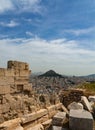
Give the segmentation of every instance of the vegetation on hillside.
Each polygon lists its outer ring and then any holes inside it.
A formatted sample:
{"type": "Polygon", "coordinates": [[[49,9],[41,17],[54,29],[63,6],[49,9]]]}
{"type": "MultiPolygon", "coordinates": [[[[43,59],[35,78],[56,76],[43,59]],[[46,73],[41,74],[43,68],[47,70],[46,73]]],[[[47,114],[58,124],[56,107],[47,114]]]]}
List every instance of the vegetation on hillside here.
{"type": "Polygon", "coordinates": [[[88,93],[95,94],[95,82],[86,82],[78,86],[78,88],[83,89],[84,89],[86,93],[88,93]]]}

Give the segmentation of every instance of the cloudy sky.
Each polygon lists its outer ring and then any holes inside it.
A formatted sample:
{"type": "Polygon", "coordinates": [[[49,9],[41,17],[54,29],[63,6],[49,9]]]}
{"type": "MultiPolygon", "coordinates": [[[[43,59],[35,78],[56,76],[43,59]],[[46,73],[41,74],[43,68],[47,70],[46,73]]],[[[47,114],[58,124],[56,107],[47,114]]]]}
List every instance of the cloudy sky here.
{"type": "Polygon", "coordinates": [[[33,72],[44,72],[48,70],[52,69],[62,74],[71,75],[85,75],[95,73],[95,0],[0,0],[0,67],[6,67],[7,61],[10,60],[18,60],[28,62],[33,72]]]}

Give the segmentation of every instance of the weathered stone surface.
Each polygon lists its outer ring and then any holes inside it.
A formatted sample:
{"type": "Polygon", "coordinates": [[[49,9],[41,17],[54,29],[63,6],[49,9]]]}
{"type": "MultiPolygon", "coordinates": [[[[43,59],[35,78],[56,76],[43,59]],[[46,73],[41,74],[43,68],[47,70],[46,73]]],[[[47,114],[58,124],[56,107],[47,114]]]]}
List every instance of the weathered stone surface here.
{"type": "Polygon", "coordinates": [[[7,66],[7,68],[12,69],[27,70],[29,70],[29,65],[27,63],[18,61],[8,61],[7,66]]]}
{"type": "Polygon", "coordinates": [[[38,123],[42,123],[48,120],[49,119],[48,114],[44,116],[43,116],[37,120],[38,123]]]}
{"type": "Polygon", "coordinates": [[[53,118],[52,124],[56,126],[62,126],[64,122],[66,119],[66,113],[64,112],[58,112],[53,118]]]}
{"type": "Polygon", "coordinates": [[[12,93],[19,92],[27,90],[27,91],[31,91],[31,87],[32,88],[30,83],[29,82],[29,77],[30,73],[29,66],[27,63],[16,61],[9,61],[8,63],[8,67],[7,69],[1,68],[0,69],[0,94],[8,94],[12,93]]]}
{"type": "Polygon", "coordinates": [[[95,102],[95,96],[89,96],[88,98],[90,102],[95,102]]]}
{"type": "Polygon", "coordinates": [[[50,119],[42,123],[43,126],[46,126],[52,123],[52,119],[50,119]]]}
{"type": "Polygon", "coordinates": [[[57,110],[61,109],[62,107],[62,103],[59,103],[55,105],[57,110]]]}
{"type": "Polygon", "coordinates": [[[62,130],[62,127],[58,126],[52,126],[52,130],[62,130]]]}
{"type": "Polygon", "coordinates": [[[37,114],[37,118],[39,118],[48,114],[48,113],[47,109],[40,109],[42,110],[37,111],[36,116],[37,114]]]}
{"type": "Polygon", "coordinates": [[[73,102],[72,103],[68,105],[68,108],[69,110],[74,109],[76,110],[81,109],[83,110],[83,105],[81,103],[73,102]]]}
{"type": "Polygon", "coordinates": [[[41,109],[40,111],[34,112],[30,114],[28,114],[24,116],[23,116],[22,120],[22,124],[26,124],[25,123],[33,121],[38,119],[39,118],[43,117],[43,116],[47,115],[48,111],[45,109],[41,109]]]}
{"type": "Polygon", "coordinates": [[[44,130],[44,128],[41,124],[37,124],[39,125],[35,125],[34,127],[31,127],[24,130],[44,130]]]}
{"type": "Polygon", "coordinates": [[[57,106],[53,105],[49,107],[47,107],[47,109],[49,114],[49,118],[52,118],[56,113],[56,107],[57,106]]]}
{"type": "Polygon", "coordinates": [[[14,77],[14,70],[12,69],[5,69],[5,76],[8,77],[14,77]]]}
{"type": "Polygon", "coordinates": [[[69,125],[70,129],[73,130],[93,130],[93,118],[90,112],[83,110],[70,110],[69,125]]]}
{"type": "Polygon", "coordinates": [[[18,118],[16,119],[7,121],[2,124],[0,124],[0,130],[2,130],[2,128],[5,130],[23,130],[23,127],[20,126],[20,119],[18,118]]]}
{"type": "Polygon", "coordinates": [[[5,69],[4,68],[0,68],[0,77],[5,76],[5,69]]]}
{"type": "Polygon", "coordinates": [[[85,96],[81,96],[81,100],[84,106],[84,108],[88,110],[88,111],[92,111],[92,110],[91,106],[88,100],[85,96]]]}
{"type": "Polygon", "coordinates": [[[27,76],[25,77],[29,76],[29,71],[25,70],[20,70],[20,76],[27,76]]]}
{"type": "Polygon", "coordinates": [[[5,86],[7,85],[0,85],[0,92],[1,96],[3,94],[9,94],[10,92],[10,85],[5,86]]]}
{"type": "Polygon", "coordinates": [[[8,76],[4,76],[0,77],[0,86],[4,85],[4,86],[8,87],[6,85],[14,84],[14,77],[8,76]]]}

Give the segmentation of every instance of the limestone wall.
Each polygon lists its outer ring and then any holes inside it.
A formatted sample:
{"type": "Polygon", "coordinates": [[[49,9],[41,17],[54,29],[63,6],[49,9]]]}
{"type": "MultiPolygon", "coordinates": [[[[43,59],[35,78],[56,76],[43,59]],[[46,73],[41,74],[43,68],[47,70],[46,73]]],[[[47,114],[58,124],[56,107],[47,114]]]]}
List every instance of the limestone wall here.
{"type": "Polygon", "coordinates": [[[29,70],[29,65],[27,63],[18,61],[8,61],[7,66],[7,68],[14,69],[25,70],[29,70]]]}
{"type": "Polygon", "coordinates": [[[29,65],[28,64],[24,62],[14,61],[8,61],[7,66],[7,68],[0,68],[0,94],[7,94],[14,93],[22,91],[23,92],[25,90],[31,91],[32,88],[30,83],[29,85],[29,76],[31,72],[29,69],[29,65]]]}

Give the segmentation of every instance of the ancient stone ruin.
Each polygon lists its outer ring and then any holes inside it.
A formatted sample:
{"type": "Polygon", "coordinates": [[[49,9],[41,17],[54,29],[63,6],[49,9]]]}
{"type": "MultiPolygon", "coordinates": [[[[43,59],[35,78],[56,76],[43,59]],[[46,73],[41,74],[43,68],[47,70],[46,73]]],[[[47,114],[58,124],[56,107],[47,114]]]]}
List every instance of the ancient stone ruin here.
{"type": "Polygon", "coordinates": [[[31,72],[29,69],[29,65],[27,63],[16,61],[8,61],[7,68],[8,69],[2,68],[0,68],[0,125],[0,130],[18,130],[23,129],[28,130],[28,128],[35,127],[36,130],[36,126],[35,125],[41,124],[39,127],[41,126],[41,128],[48,126],[46,125],[51,123],[51,119],[58,110],[61,109],[62,103],[60,103],[59,99],[54,100],[52,103],[50,98],[47,94],[41,95],[43,94],[38,94],[32,89],[32,85],[29,81],[29,76],[31,72]]]}
{"type": "Polygon", "coordinates": [[[14,61],[8,61],[7,68],[8,69],[0,68],[0,95],[12,94],[21,93],[25,93],[25,92],[27,93],[32,90],[32,87],[30,83],[29,82],[29,75],[31,72],[29,69],[29,65],[26,63],[14,61]]]}
{"type": "Polygon", "coordinates": [[[91,100],[91,104],[90,103],[87,98],[83,95],[83,91],[75,90],[69,90],[63,91],[62,89],[62,93],[51,93],[44,93],[44,94],[36,92],[41,89],[33,89],[32,85],[29,80],[29,77],[31,72],[27,63],[16,61],[8,61],[7,68],[8,69],[2,68],[0,68],[0,130],[93,130],[93,118],[92,116],[93,110],[91,105],[92,101],[95,102],[95,97],[89,96],[89,100],[91,100]]]}

